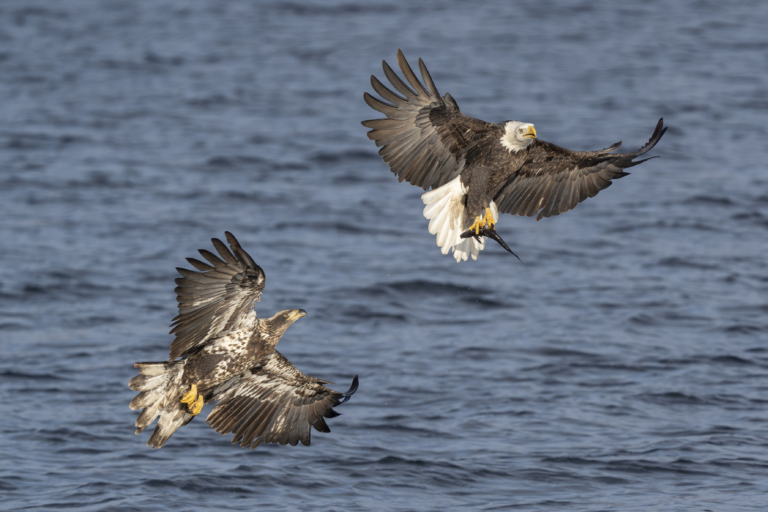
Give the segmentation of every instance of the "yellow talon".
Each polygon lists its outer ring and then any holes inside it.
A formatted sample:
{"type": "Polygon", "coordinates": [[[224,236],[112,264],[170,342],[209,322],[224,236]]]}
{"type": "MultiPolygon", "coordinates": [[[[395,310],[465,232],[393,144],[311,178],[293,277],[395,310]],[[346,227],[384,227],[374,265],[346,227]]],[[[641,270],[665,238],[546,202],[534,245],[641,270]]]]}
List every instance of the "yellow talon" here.
{"type": "Polygon", "coordinates": [[[486,227],[489,227],[493,229],[495,226],[495,222],[490,208],[486,208],[485,213],[484,220],[486,224],[486,227]]]}
{"type": "Polygon", "coordinates": [[[196,384],[192,384],[190,389],[187,393],[183,395],[179,402],[183,403],[188,404],[188,411],[192,416],[199,414],[202,409],[204,404],[204,400],[203,395],[198,395],[198,390],[196,384]]]}
{"type": "Polygon", "coordinates": [[[479,234],[479,231],[483,226],[485,222],[483,218],[479,216],[478,216],[475,221],[469,228],[470,231],[474,230],[476,235],[479,234]]]}
{"type": "Polygon", "coordinates": [[[203,407],[204,403],[203,396],[199,395],[194,403],[189,405],[189,414],[194,415],[192,416],[199,414],[201,411],[203,407]]]}
{"type": "Polygon", "coordinates": [[[194,402],[198,395],[197,388],[196,384],[192,384],[190,389],[180,400],[182,403],[191,404],[194,402]]]}
{"type": "Polygon", "coordinates": [[[469,230],[474,230],[475,234],[478,235],[481,228],[489,227],[494,229],[495,223],[491,209],[486,207],[484,216],[478,216],[473,224],[469,228],[469,230]]]}

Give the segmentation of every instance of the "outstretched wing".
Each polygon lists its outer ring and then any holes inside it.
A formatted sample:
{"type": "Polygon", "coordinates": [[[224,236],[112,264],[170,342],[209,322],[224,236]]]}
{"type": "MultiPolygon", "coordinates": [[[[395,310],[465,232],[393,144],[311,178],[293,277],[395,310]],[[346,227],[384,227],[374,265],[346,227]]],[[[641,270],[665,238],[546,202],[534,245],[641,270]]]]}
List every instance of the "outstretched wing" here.
{"type": "Polygon", "coordinates": [[[610,154],[622,144],[620,142],[604,150],[588,152],[572,151],[541,140],[534,141],[530,149],[528,158],[524,164],[507,182],[494,197],[499,212],[531,217],[538,212],[537,220],[546,217],[555,216],[575,208],[577,204],[589,197],[593,197],[612,184],[612,180],[628,175],[623,170],[641,163],[649,159],[632,162],[634,158],[647,152],[657,144],[667,129],[663,127],[663,119],[660,119],[649,142],[635,153],[619,154],[610,154]]]}
{"type": "Polygon", "coordinates": [[[464,168],[466,148],[473,142],[483,137],[495,125],[463,115],[449,93],[441,98],[423,61],[419,58],[419,68],[426,87],[420,82],[406,61],[402,51],[398,49],[397,60],[401,71],[413,89],[409,88],[393,71],[386,62],[382,63],[385,76],[401,96],[390,90],[372,75],[371,80],[373,88],[387,103],[380,101],[366,92],[363,99],[370,107],[386,115],[386,119],[362,121],[363,126],[373,129],[366,134],[380,147],[379,153],[400,181],[404,180],[425,190],[441,186],[458,176],[464,168]]]}
{"type": "Polygon", "coordinates": [[[230,245],[231,251],[218,239],[212,239],[213,244],[222,259],[204,249],[198,251],[209,264],[187,257],[188,262],[200,272],[176,268],[183,277],[175,279],[179,314],[173,320],[171,333],[175,335],[175,340],[171,343],[169,360],[171,361],[195,348],[203,345],[209,340],[238,324],[247,315],[253,312],[255,302],[259,300],[265,285],[265,273],[242,248],[236,238],[229,232],[225,232],[226,238],[230,245]]]}
{"type": "Polygon", "coordinates": [[[205,421],[220,434],[234,433],[233,444],[239,442],[243,448],[249,445],[253,449],[263,442],[295,445],[300,441],[305,445],[310,445],[310,426],[321,432],[331,432],[324,419],[339,416],[332,408],[346,402],[358,388],[358,377],[354,377],[351,388],[345,393],[334,391],[322,385],[320,380],[302,374],[279,352],[275,351],[265,365],[253,369],[218,386],[206,401],[220,401],[205,421]]]}

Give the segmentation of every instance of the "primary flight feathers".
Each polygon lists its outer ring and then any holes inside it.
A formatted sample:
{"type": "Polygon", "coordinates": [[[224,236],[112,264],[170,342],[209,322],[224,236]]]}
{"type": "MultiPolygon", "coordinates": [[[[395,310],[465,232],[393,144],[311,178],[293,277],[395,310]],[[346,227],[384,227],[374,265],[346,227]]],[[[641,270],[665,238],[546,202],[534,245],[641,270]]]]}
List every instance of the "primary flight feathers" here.
{"type": "Polygon", "coordinates": [[[493,229],[500,213],[542,218],[558,215],[572,209],[580,202],[611,185],[611,180],[627,176],[623,170],[648,160],[632,160],[653,148],[667,130],[660,119],[649,142],[635,153],[614,154],[621,142],[599,151],[574,151],[540,140],[532,123],[513,121],[493,124],[463,115],[455,100],[447,93],[441,97],[423,61],[418,59],[422,85],[399,49],[396,59],[407,84],[400,79],[387,63],[383,62],[384,74],[397,93],[389,89],[372,75],[371,82],[373,88],[385,101],[364,93],[364,100],[372,108],[384,114],[386,118],[361,122],[370,129],[368,136],[380,148],[379,153],[398,179],[431,191],[422,196],[425,217],[430,220],[429,231],[437,236],[437,243],[445,255],[452,250],[456,260],[476,259],[484,244],[483,236],[465,237],[468,230],[477,233],[486,228],[493,229]]]}
{"type": "Polygon", "coordinates": [[[198,250],[202,256],[210,265],[193,258],[187,258],[188,262],[200,272],[180,268],[176,270],[184,277],[175,279],[179,314],[173,320],[171,334],[175,334],[175,340],[171,343],[169,362],[201,345],[220,332],[228,330],[255,314],[254,310],[255,302],[259,301],[265,285],[265,273],[242,248],[231,233],[226,232],[226,238],[230,245],[232,252],[219,240],[214,238],[212,242],[221,258],[204,249],[198,250]]]}
{"type": "Polygon", "coordinates": [[[267,319],[259,319],[253,309],[265,286],[265,273],[242,248],[234,236],[227,231],[226,236],[231,251],[218,239],[211,240],[220,257],[205,250],[199,252],[209,263],[187,259],[198,271],[178,269],[183,277],[176,280],[179,315],[172,321],[176,338],[172,344],[170,362],[135,363],[140,373],[129,382],[130,389],[141,392],[130,402],[131,409],[143,409],[136,421],[136,434],[140,433],[159,417],[158,422],[147,444],[155,448],[161,447],[177,429],[191,421],[206,403],[219,402],[205,421],[220,434],[234,433],[233,442],[253,448],[262,443],[298,444],[310,445],[310,428],[323,432],[331,432],[325,420],[340,415],[332,408],[345,402],[357,391],[358,379],[356,375],[349,390],[343,394],[325,387],[329,382],[302,374],[275,347],[289,326],[307,313],[300,309],[282,311],[267,319]]]}

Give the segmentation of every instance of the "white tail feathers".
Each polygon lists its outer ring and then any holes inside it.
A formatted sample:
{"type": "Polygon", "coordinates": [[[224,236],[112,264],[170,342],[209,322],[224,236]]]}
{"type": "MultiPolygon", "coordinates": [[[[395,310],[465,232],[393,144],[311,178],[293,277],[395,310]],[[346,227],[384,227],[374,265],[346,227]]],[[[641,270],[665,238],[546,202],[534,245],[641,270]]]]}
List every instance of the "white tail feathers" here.
{"type": "MultiPolygon", "coordinates": [[[[429,233],[437,235],[436,240],[443,254],[447,254],[453,249],[453,255],[457,262],[467,260],[469,256],[476,260],[480,252],[485,246],[485,237],[481,237],[480,243],[474,238],[461,239],[460,235],[467,230],[474,220],[469,218],[465,204],[467,191],[466,187],[461,183],[460,176],[441,187],[425,193],[421,197],[425,206],[423,214],[429,221],[429,233]]],[[[489,206],[494,218],[494,222],[498,220],[498,209],[492,200],[489,206]]]]}
{"type": "Polygon", "coordinates": [[[142,433],[159,416],[161,416],[147,444],[153,448],[159,448],[167,441],[176,430],[190,421],[194,416],[187,413],[186,405],[180,402],[180,398],[184,391],[181,382],[185,361],[175,362],[137,363],[133,366],[139,369],[140,374],[132,378],[129,384],[130,389],[141,392],[129,403],[132,410],[143,409],[136,421],[136,434],[142,433]]]}

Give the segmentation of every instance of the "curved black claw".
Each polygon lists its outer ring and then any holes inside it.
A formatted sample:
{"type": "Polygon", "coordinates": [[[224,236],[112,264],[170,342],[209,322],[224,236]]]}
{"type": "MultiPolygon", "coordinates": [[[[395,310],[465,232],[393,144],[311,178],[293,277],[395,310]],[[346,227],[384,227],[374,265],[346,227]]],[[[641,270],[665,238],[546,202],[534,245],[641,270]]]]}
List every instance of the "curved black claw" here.
{"type": "Polygon", "coordinates": [[[463,239],[473,237],[479,242],[481,242],[480,237],[487,237],[493,239],[507,251],[516,257],[519,261],[523,261],[513,252],[496,231],[494,228],[484,227],[476,234],[473,230],[467,230],[459,236],[463,239]]]}

